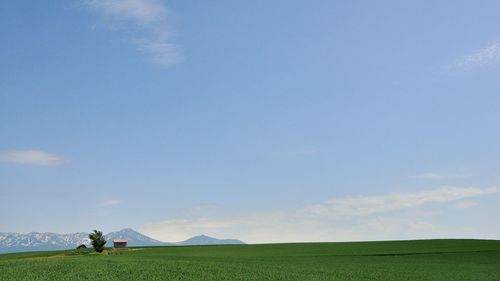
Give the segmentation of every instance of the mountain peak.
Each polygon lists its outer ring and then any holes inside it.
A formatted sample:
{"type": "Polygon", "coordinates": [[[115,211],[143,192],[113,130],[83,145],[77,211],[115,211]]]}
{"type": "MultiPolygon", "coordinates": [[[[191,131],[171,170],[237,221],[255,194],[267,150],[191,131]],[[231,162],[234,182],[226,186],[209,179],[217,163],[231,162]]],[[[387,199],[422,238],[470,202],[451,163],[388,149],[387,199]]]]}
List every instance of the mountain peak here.
{"type": "Polygon", "coordinates": [[[159,241],[147,236],[140,233],[130,228],[121,229],[123,230],[108,233],[105,237],[108,242],[106,245],[108,246],[112,246],[112,241],[116,239],[124,239],[128,240],[128,246],[160,246],[173,245],[170,243],[166,243],[159,241]]]}
{"type": "Polygon", "coordinates": [[[188,239],[184,241],[176,243],[179,245],[218,245],[237,244],[246,244],[240,240],[232,239],[219,239],[208,236],[204,234],[197,236],[188,239]]]}
{"type": "Polygon", "coordinates": [[[131,228],[124,228],[118,231],[115,232],[125,232],[140,233],[131,228]]]}

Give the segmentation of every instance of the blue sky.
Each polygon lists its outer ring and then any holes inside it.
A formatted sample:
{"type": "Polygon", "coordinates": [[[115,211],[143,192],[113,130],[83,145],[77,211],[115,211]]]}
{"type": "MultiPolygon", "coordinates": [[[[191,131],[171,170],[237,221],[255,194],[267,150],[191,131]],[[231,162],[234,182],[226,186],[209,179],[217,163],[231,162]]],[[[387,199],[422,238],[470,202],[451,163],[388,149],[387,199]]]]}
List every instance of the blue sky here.
{"type": "Polygon", "coordinates": [[[243,1],[80,0],[44,2],[22,0],[0,2],[0,153],[0,231],[22,232],[39,231],[66,232],[87,231],[97,228],[110,231],[130,226],[162,241],[179,241],[198,234],[237,238],[248,242],[329,241],[461,237],[500,239],[500,224],[494,223],[500,213],[500,131],[497,126],[500,119],[500,34],[497,1],[417,1],[413,3],[394,1],[243,1]]]}

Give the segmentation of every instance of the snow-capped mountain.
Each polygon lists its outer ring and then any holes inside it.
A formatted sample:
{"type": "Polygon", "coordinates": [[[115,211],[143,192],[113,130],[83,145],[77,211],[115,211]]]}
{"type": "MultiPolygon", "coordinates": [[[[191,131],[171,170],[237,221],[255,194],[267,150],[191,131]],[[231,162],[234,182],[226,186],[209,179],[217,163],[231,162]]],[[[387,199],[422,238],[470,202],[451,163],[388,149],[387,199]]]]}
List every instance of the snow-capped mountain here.
{"type": "Polygon", "coordinates": [[[0,253],[5,252],[37,251],[46,250],[56,250],[73,248],[81,244],[89,244],[90,242],[88,237],[88,233],[84,233],[82,232],[78,233],[64,234],[31,232],[27,234],[11,233],[0,233],[0,253]]]}
{"type": "MultiPolygon", "coordinates": [[[[33,251],[54,250],[73,249],[82,244],[90,246],[90,241],[88,237],[88,233],[81,232],[77,233],[64,234],[31,232],[27,234],[11,233],[4,233],[0,232],[0,253],[33,251]]],[[[161,242],[128,228],[119,231],[111,232],[105,235],[105,239],[109,242],[105,245],[111,248],[113,239],[124,239],[128,240],[128,246],[177,246],[202,245],[245,244],[242,241],[234,239],[218,239],[204,235],[197,236],[177,243],[161,242]]]]}
{"type": "Polygon", "coordinates": [[[168,243],[159,241],[144,235],[130,228],[126,228],[119,231],[112,232],[108,233],[105,237],[107,241],[106,246],[110,248],[113,244],[112,240],[119,239],[124,239],[128,240],[128,246],[161,246],[176,245],[173,243],[168,243]]]}

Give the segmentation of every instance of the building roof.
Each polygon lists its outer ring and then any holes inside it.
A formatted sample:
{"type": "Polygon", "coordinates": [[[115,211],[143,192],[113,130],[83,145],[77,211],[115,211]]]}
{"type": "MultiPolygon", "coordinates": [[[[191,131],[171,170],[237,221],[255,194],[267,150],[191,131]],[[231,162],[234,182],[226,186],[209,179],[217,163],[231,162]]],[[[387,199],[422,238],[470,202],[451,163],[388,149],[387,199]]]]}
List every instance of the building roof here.
{"type": "Polygon", "coordinates": [[[116,243],[114,242],[119,243],[127,243],[128,241],[124,239],[114,239],[113,242],[116,243]]]}

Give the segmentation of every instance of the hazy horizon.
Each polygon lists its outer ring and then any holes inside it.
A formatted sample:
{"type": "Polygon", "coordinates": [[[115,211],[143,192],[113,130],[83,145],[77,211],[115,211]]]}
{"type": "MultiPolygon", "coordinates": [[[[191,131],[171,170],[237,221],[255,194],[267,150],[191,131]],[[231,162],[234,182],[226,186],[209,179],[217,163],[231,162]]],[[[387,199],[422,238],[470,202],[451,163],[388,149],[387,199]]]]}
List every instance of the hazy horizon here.
{"type": "Polygon", "coordinates": [[[419,1],[415,2],[387,1],[280,1],[80,0],[42,2],[23,0],[0,2],[0,28],[3,40],[0,50],[0,232],[85,232],[100,228],[105,233],[129,227],[160,241],[181,241],[196,235],[238,239],[250,243],[394,240],[446,238],[500,239],[500,224],[495,222],[500,211],[500,122],[500,33],[497,1],[419,1]]]}

